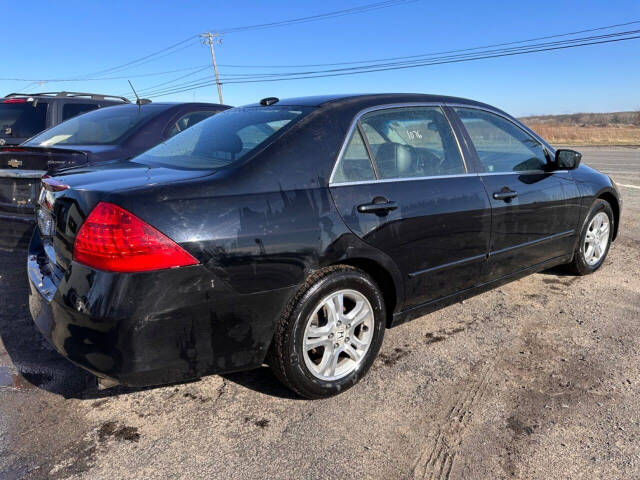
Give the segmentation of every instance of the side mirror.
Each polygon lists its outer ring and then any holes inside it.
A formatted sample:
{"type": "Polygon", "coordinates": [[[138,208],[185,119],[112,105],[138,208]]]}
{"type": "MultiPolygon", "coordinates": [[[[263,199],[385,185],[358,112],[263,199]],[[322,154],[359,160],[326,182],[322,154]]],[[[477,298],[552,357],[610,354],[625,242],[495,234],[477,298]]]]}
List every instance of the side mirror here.
{"type": "Polygon", "coordinates": [[[568,149],[557,149],[555,155],[555,165],[556,169],[561,170],[567,169],[568,170],[576,169],[579,165],[581,160],[582,154],[576,151],[568,149]]]}

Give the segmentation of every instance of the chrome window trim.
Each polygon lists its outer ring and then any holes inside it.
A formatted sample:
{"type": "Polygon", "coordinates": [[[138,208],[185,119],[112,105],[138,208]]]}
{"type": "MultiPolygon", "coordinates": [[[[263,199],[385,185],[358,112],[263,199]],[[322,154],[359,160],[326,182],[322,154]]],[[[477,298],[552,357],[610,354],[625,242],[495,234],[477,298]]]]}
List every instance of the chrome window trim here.
{"type": "Polygon", "coordinates": [[[569,170],[561,170],[547,171],[541,170],[536,169],[536,170],[511,171],[505,172],[484,172],[477,174],[480,176],[486,176],[507,175],[514,174],[521,175],[544,174],[567,173],[569,170]]]}
{"type": "Polygon", "coordinates": [[[334,183],[330,183],[330,186],[334,187],[358,185],[377,183],[403,182],[414,181],[454,178],[478,176],[478,174],[474,173],[465,173],[463,174],[444,175],[434,176],[408,177],[382,179],[368,180],[344,182],[334,183]]]}
{"type": "Polygon", "coordinates": [[[413,181],[443,179],[451,178],[472,177],[494,176],[503,175],[523,175],[544,174],[567,173],[569,170],[560,170],[549,172],[538,170],[530,170],[526,171],[496,172],[470,173],[432,176],[410,177],[395,178],[387,179],[380,179],[356,181],[334,183],[330,183],[331,187],[362,185],[377,183],[402,182],[413,181]]]}
{"type": "MultiPolygon", "coordinates": [[[[334,162],[328,184],[330,187],[335,186],[394,181],[420,180],[434,178],[444,178],[448,176],[412,177],[401,179],[378,179],[362,181],[346,182],[333,182],[333,178],[347,148],[350,139],[355,129],[359,124],[361,117],[372,112],[382,110],[407,108],[418,107],[438,107],[447,121],[457,145],[464,168],[467,173],[454,175],[459,176],[470,175],[468,166],[457,133],[451,122],[451,120],[443,107],[448,106],[443,102],[410,102],[408,103],[400,103],[380,105],[365,108],[356,114],[346,134],[336,160],[334,162]]],[[[369,155],[371,163],[376,161],[369,155]]],[[[368,141],[364,137],[363,141],[368,141]]],[[[374,174],[376,169],[374,168],[374,174]]]]}

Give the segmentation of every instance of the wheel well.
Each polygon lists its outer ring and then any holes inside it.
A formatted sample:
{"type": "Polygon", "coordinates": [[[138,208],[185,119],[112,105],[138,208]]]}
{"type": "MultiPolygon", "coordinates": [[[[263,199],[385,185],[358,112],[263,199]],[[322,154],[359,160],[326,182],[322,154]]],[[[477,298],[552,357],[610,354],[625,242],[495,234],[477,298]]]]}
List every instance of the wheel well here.
{"type": "Polygon", "coordinates": [[[385,268],[375,261],[368,259],[362,258],[360,259],[347,259],[339,262],[339,263],[353,266],[362,270],[371,276],[381,290],[385,304],[387,316],[387,326],[390,326],[397,300],[397,293],[395,284],[391,275],[385,268]]]}
{"type": "Polygon", "coordinates": [[[607,201],[611,206],[614,216],[614,228],[613,237],[614,241],[617,236],[619,224],[620,214],[620,208],[618,202],[616,198],[612,193],[608,192],[604,192],[597,198],[607,201]]]}

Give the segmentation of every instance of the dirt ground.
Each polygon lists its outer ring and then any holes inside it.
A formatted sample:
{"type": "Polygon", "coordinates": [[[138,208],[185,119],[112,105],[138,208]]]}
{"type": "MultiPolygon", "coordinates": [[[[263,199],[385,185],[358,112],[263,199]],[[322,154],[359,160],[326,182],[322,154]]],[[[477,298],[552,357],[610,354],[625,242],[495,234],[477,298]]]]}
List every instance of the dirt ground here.
{"type": "Polygon", "coordinates": [[[387,331],[381,354],[367,377],[350,391],[328,400],[308,401],[293,397],[265,368],[240,374],[211,376],[190,384],[139,390],[119,388],[99,392],[90,386],[90,377],[53,352],[33,327],[27,311],[24,260],[20,255],[0,253],[0,478],[106,479],[123,478],[273,478],[482,479],[520,478],[533,479],[640,479],[640,229],[640,149],[584,149],[584,160],[615,176],[619,170],[625,203],[619,237],[602,269],[587,277],[568,276],[557,270],[539,273],[387,331]]]}

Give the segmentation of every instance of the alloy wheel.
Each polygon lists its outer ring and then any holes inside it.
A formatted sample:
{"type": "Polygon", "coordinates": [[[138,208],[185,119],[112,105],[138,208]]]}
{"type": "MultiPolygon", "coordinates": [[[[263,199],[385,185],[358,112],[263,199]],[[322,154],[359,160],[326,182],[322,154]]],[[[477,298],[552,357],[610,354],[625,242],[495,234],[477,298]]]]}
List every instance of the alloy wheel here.
{"type": "Polygon", "coordinates": [[[585,260],[589,266],[596,265],[603,257],[607,249],[609,238],[610,223],[608,215],[604,212],[599,212],[593,217],[588,226],[584,242],[583,248],[585,260]]]}
{"type": "Polygon", "coordinates": [[[345,377],[354,371],[362,362],[370,346],[374,332],[374,314],[370,303],[366,297],[358,291],[345,289],[335,292],[321,300],[307,320],[303,340],[303,353],[305,364],[311,373],[316,377],[325,381],[332,381],[345,377]]]}

